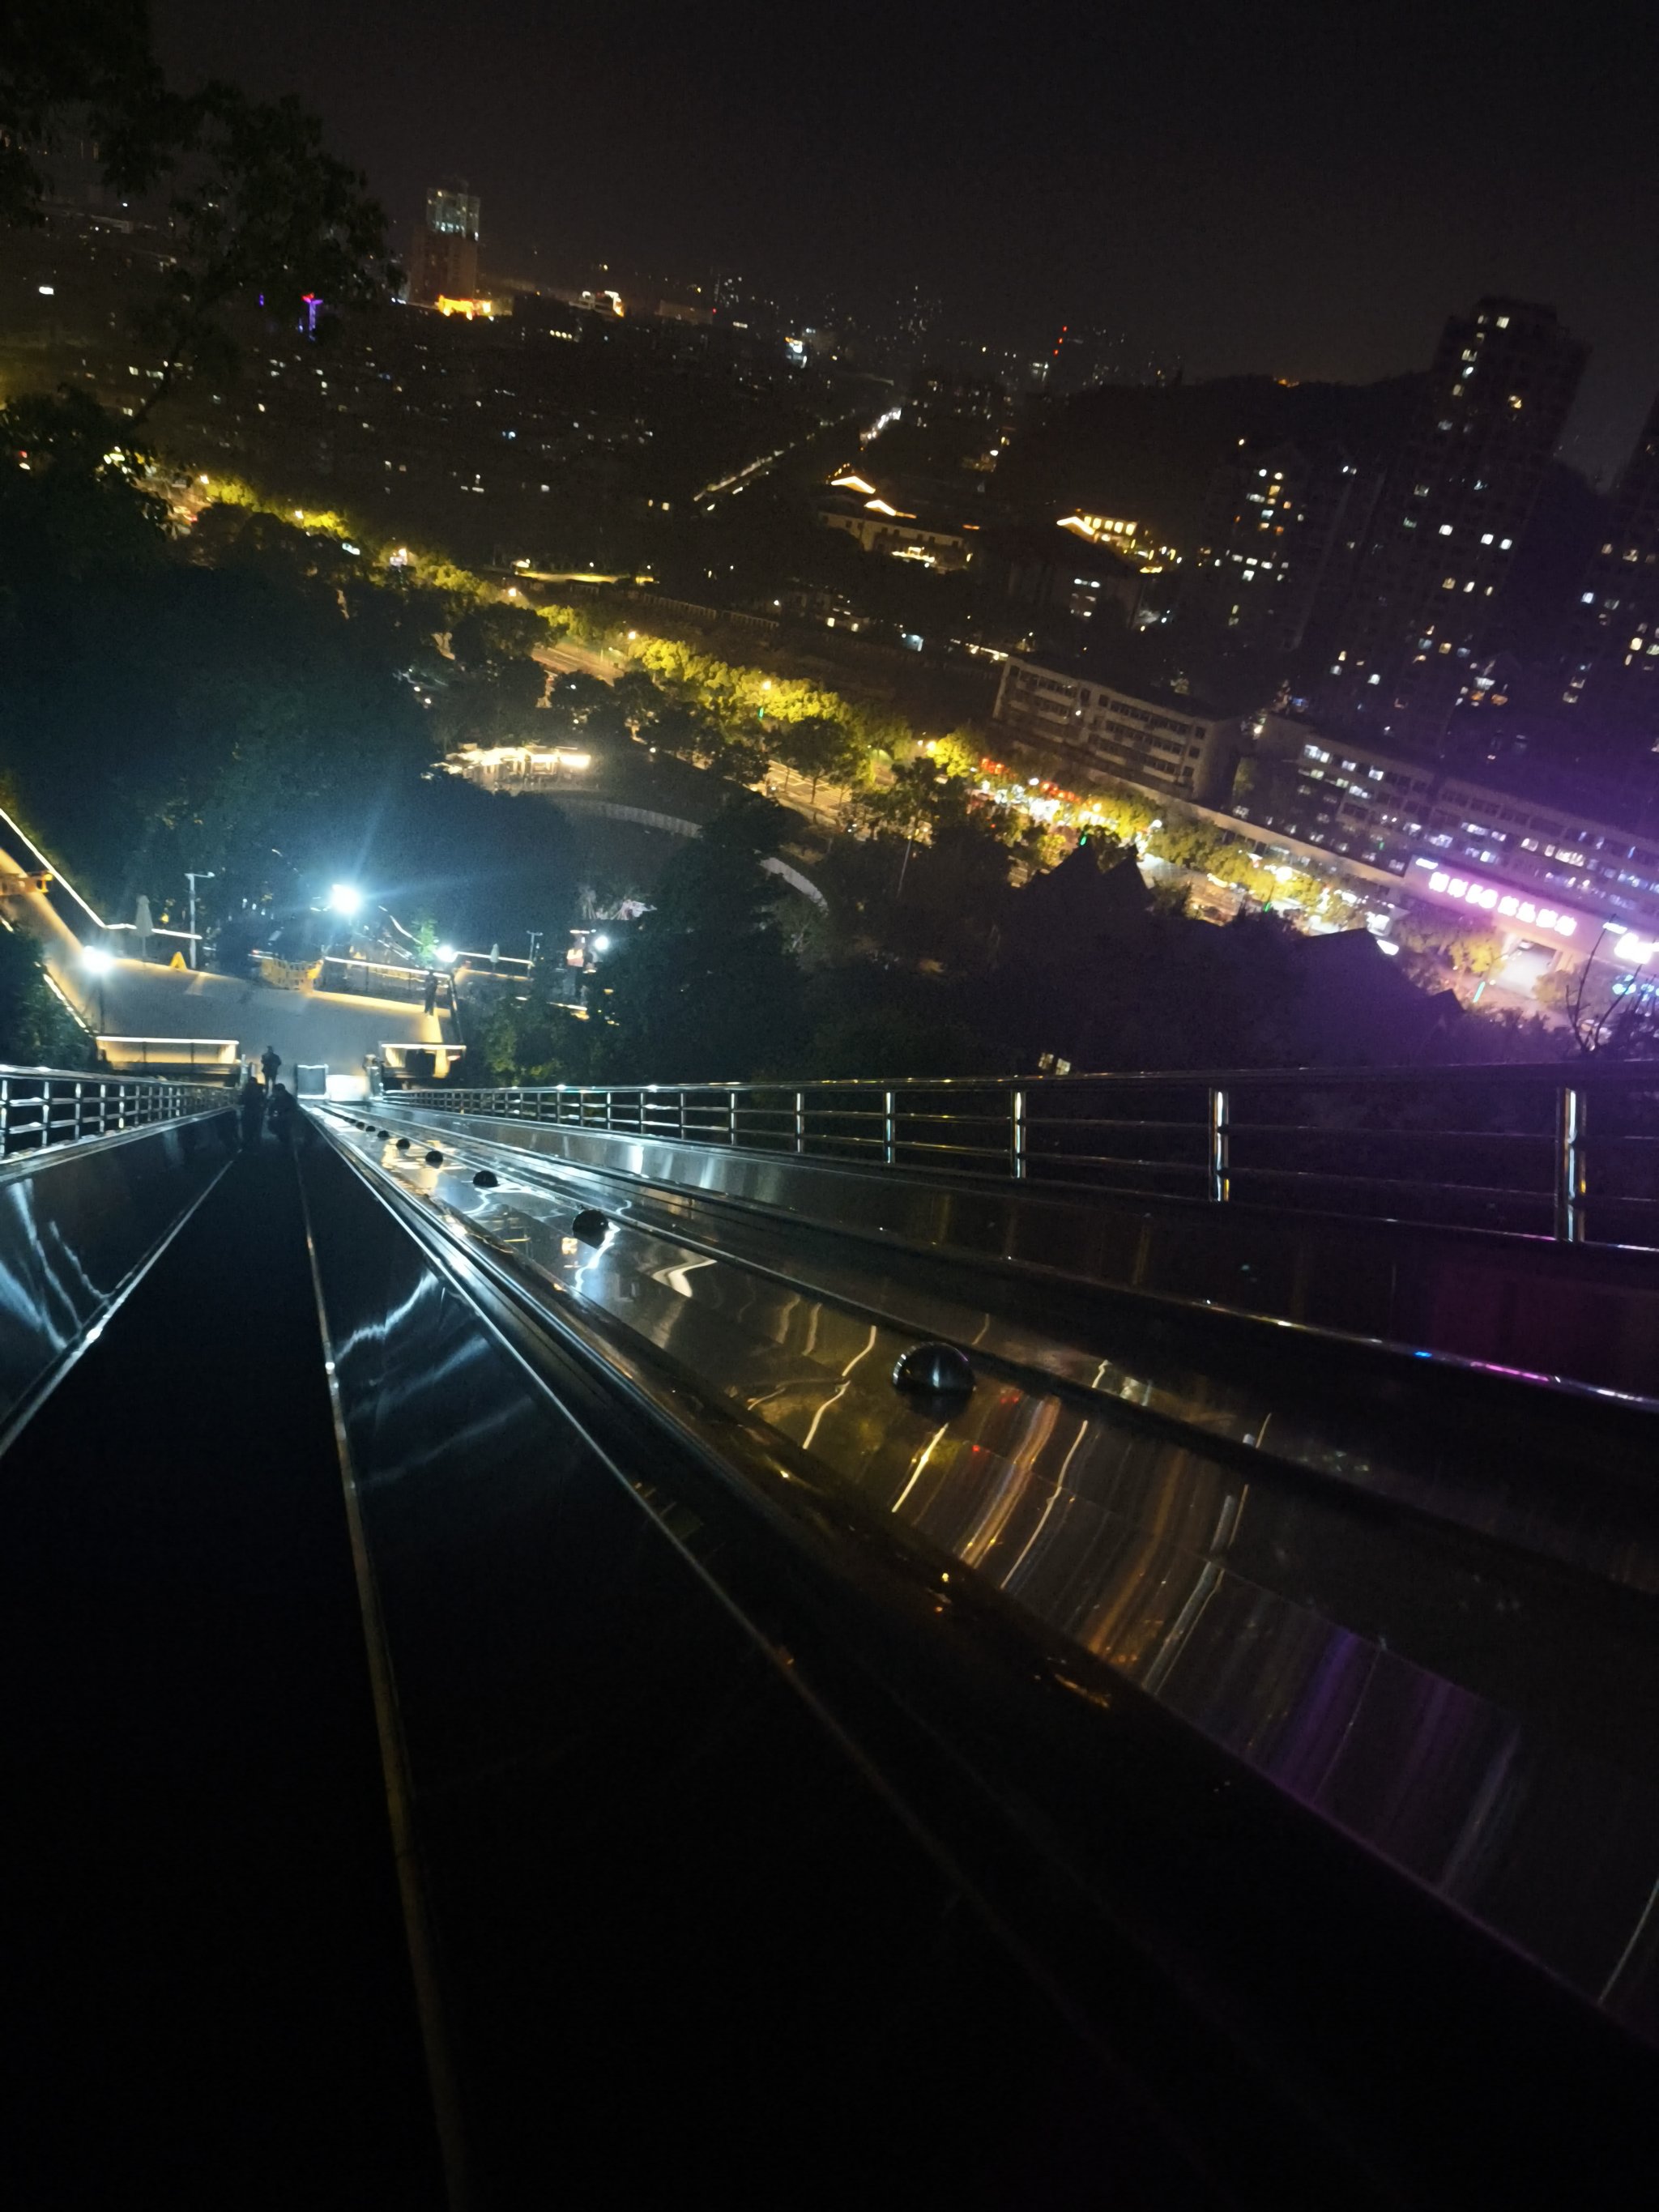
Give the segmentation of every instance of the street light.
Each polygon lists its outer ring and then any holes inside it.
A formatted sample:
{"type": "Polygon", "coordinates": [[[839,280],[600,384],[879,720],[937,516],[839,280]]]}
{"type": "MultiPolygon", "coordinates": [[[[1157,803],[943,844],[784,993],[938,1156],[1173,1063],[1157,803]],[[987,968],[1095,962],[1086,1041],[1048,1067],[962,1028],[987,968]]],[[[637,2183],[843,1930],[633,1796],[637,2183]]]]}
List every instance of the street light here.
{"type": "Polygon", "coordinates": [[[591,941],[591,950],[596,954],[606,952],[610,948],[611,941],[607,936],[601,934],[593,937],[591,941]]]}
{"type": "Polygon", "coordinates": [[[216,880],[216,872],[199,872],[185,871],[189,889],[189,927],[190,933],[189,964],[193,970],[198,967],[198,941],[197,934],[197,884],[199,880],[216,880]]]}
{"type": "Polygon", "coordinates": [[[451,965],[458,957],[458,951],[454,946],[446,944],[436,946],[434,957],[439,964],[446,966],[451,965]]]}
{"type": "Polygon", "coordinates": [[[364,902],[362,893],[354,886],[337,882],[331,887],[328,897],[328,906],[334,913],[349,919],[356,916],[361,910],[364,902]]]}

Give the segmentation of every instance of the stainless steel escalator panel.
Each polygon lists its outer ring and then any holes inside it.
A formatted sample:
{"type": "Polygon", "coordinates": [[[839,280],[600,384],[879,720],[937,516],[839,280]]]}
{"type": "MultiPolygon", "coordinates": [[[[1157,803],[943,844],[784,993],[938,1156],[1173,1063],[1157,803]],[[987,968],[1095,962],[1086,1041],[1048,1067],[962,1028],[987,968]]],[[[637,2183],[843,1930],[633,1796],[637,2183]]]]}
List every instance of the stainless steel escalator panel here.
{"type": "MultiPolygon", "coordinates": [[[[9,1441],[35,1401],[102,1323],[131,1283],[208,1191],[228,1163],[235,1124],[229,1115],[209,1114],[19,1156],[0,1168],[0,1449],[9,1441]]],[[[179,1315],[179,1352],[187,1358],[199,1317],[179,1315]]],[[[118,1408],[109,1408],[112,1439],[118,1436],[118,1408]]]]}
{"type": "MultiPolygon", "coordinates": [[[[1659,1595],[1659,1525],[1652,1509],[1651,1451],[1637,1410],[1570,1393],[1536,1393],[1525,1419],[1508,1425],[1524,1437],[1524,1450],[1506,1449],[1503,1435],[1478,1436],[1467,1419],[1427,1427],[1403,1402],[1400,1352],[1352,1347],[1351,1357],[1372,1362],[1366,1419],[1357,1422],[1346,1392],[1329,1388],[1322,1347],[1340,1359],[1344,1348],[1287,1322],[1206,1317],[1235,1340],[1194,1351],[1191,1315],[1170,1316],[1111,1289],[1093,1303],[1067,1285],[1065,1317],[1028,1322],[1010,1308],[1010,1281],[980,1273],[957,1252],[930,1260],[884,1233],[805,1224],[785,1204],[769,1210],[715,1193],[562,1158],[553,1140],[585,1133],[536,1127],[392,1107],[382,1114],[397,1134],[441,1121],[467,1154],[501,1178],[568,1190],[573,1206],[589,1206],[793,1280],[808,1277],[814,1290],[897,1318],[904,1327],[991,1352],[1003,1361],[1171,1421],[1218,1445],[1238,1447],[1634,1589],[1659,1595]],[[1593,1492],[1584,1484],[1584,1418],[1601,1418],[1593,1492]],[[1298,1360],[1294,1385],[1285,1387],[1285,1358],[1298,1360]],[[1623,1413],[1633,1417],[1624,1436],[1613,1433],[1623,1413]]],[[[1409,1382],[1510,1388],[1514,1379],[1486,1376],[1413,1354],[1409,1382]]]]}
{"type": "Polygon", "coordinates": [[[599,1322],[662,1364],[665,1405],[677,1380],[723,1401],[933,1548],[944,1580],[966,1573],[1105,1663],[1243,1761],[1653,2039],[1659,2040],[1659,1670],[1650,1601],[1374,1512],[1333,1489],[1320,1495],[1199,1439],[1161,1433],[1119,1408],[1016,1367],[987,1363],[973,1397],[948,1416],[922,1410],[891,1389],[893,1364],[914,1337],[879,1316],[619,1220],[596,1246],[572,1234],[570,1195],[528,1179],[480,1191],[464,1143],[433,1168],[366,1132],[341,1128],[342,1143],[508,1277],[553,1317],[599,1322]]]}

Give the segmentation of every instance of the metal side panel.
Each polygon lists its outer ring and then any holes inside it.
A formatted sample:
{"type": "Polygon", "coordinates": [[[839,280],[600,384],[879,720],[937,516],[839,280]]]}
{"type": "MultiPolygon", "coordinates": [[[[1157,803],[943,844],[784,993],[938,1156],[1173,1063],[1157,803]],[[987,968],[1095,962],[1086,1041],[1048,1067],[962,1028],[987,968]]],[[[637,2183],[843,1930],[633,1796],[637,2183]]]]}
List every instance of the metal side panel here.
{"type": "MultiPolygon", "coordinates": [[[[222,1172],[231,1157],[235,1124],[230,1114],[210,1114],[24,1155],[0,1167],[0,1449],[7,1443],[222,1172]]],[[[180,1353],[188,1349],[201,1317],[179,1315],[180,1353]]]]}
{"type": "Polygon", "coordinates": [[[1494,1234],[1480,1229],[1334,1217],[1248,1205],[943,1176],[477,1113],[409,1106],[388,1096],[377,1111],[399,1126],[476,1134],[547,1158],[826,1225],[894,1246],[951,1256],[966,1266],[1114,1287],[1169,1304],[1302,1327],[1341,1339],[1431,1352],[1538,1380],[1659,1401],[1659,1262],[1651,1250],[1494,1234]]]}

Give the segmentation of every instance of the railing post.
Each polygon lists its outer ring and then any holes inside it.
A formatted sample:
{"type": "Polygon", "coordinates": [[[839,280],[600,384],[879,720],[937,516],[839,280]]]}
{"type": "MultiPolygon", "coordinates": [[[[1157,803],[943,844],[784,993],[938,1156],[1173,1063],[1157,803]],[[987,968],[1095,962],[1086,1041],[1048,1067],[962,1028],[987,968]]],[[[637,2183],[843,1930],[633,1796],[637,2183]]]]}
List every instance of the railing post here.
{"type": "Polygon", "coordinates": [[[1027,1172],[1027,1136],[1026,1096],[1023,1088],[1016,1088],[1010,1092],[1010,1157],[1011,1172],[1014,1179],[1024,1179],[1027,1172]]]}
{"type": "Polygon", "coordinates": [[[680,1087],[677,1092],[678,1123],[678,1133],[680,1140],[684,1141],[686,1135],[686,1094],[684,1087],[680,1087]]]}
{"type": "Polygon", "coordinates": [[[735,1085],[728,1089],[728,1142],[734,1148],[738,1146],[738,1092],[735,1085]]]}
{"type": "Polygon", "coordinates": [[[793,1095],[793,1122],[794,1150],[797,1155],[804,1154],[805,1144],[805,1104],[804,1090],[797,1089],[793,1095]]]}
{"type": "Polygon", "coordinates": [[[896,1093],[890,1089],[884,1091],[884,1129],[883,1135],[884,1164],[890,1165],[895,1164],[896,1146],[896,1093]]]}
{"type": "Polygon", "coordinates": [[[1587,1095],[1577,1086],[1565,1086],[1559,1092],[1555,1157],[1554,1235],[1558,1241],[1583,1242],[1586,1186],[1584,1158],[1587,1095]]]}
{"type": "Polygon", "coordinates": [[[1227,1090],[1212,1085],[1208,1091],[1208,1163],[1209,1199],[1215,1203],[1227,1202],[1231,1195],[1230,1176],[1230,1103],[1227,1090]]]}

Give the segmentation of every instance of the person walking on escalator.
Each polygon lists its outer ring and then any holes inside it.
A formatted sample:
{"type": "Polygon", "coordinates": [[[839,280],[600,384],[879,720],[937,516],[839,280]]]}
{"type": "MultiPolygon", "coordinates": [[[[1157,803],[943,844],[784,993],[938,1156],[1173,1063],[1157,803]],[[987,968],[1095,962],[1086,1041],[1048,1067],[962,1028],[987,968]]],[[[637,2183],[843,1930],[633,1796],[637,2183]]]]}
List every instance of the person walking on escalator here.
{"type": "Polygon", "coordinates": [[[283,1061],[273,1043],[268,1044],[260,1060],[265,1085],[268,1091],[275,1085],[283,1061]]]}
{"type": "Polygon", "coordinates": [[[291,1151],[294,1139],[296,1102],[286,1086],[276,1081],[271,1087],[267,1110],[270,1128],[280,1149],[285,1152],[291,1151]]]}
{"type": "Polygon", "coordinates": [[[266,1103],[265,1091],[251,1071],[239,1091],[238,1106],[241,1150],[252,1152],[259,1147],[266,1103]]]}

